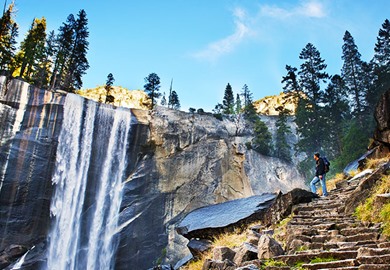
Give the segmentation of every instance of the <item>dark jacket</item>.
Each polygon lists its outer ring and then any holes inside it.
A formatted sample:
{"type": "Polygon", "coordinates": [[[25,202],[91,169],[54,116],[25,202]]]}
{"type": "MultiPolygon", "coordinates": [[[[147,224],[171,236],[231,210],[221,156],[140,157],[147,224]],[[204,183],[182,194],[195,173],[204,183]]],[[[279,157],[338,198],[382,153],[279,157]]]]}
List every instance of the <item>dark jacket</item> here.
{"type": "Polygon", "coordinates": [[[319,158],[316,162],[316,171],[315,176],[318,176],[326,174],[325,169],[325,164],[323,159],[321,158],[319,158]]]}

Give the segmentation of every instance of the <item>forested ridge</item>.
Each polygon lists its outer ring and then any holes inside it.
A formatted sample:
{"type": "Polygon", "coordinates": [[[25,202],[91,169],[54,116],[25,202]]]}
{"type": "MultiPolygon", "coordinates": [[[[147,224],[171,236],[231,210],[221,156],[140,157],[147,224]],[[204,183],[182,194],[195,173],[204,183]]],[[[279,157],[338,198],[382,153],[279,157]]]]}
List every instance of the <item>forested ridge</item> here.
{"type": "MultiPolygon", "coordinates": [[[[295,120],[301,140],[295,147],[294,151],[306,153],[308,158],[299,165],[301,170],[308,178],[313,166],[312,155],[316,151],[328,156],[332,163],[333,172],[341,170],[347,163],[362,154],[369,145],[375,126],[373,112],[380,95],[390,88],[390,23],[387,18],[379,29],[372,59],[367,62],[362,59],[352,34],[348,31],[344,33],[341,59],[343,63],[340,73],[331,75],[326,72],[327,64],[314,44],[308,43],[299,54],[301,65],[296,67],[286,64],[286,75],[281,78],[284,92],[296,97],[297,105],[295,120]]],[[[14,4],[10,4],[3,12],[0,22],[0,72],[10,78],[19,78],[37,87],[52,90],[58,89],[73,92],[83,86],[82,78],[86,73],[89,67],[87,56],[89,44],[88,39],[89,35],[87,13],[81,9],[77,15],[70,14],[62,25],[58,29],[57,34],[53,31],[47,33],[45,18],[34,18],[29,29],[21,43],[17,45],[18,25],[14,18],[14,4]]],[[[227,83],[223,100],[215,106],[214,115],[219,118],[223,115],[243,115],[254,124],[255,138],[248,146],[266,155],[276,156],[290,162],[293,158],[286,138],[292,133],[286,122],[291,112],[280,108],[280,118],[277,123],[278,132],[273,140],[266,126],[254,114],[253,97],[246,83],[235,98],[231,85],[227,83]]],[[[168,100],[160,91],[160,79],[157,74],[151,73],[145,80],[145,91],[151,99],[153,108],[159,99],[161,105],[179,109],[180,104],[177,92],[170,87],[168,100]]],[[[109,93],[115,77],[110,73],[107,79],[105,103],[110,101],[109,93]]],[[[190,107],[190,112],[195,113],[195,109],[190,107]]],[[[203,113],[203,109],[198,109],[197,113],[203,113]]]]}

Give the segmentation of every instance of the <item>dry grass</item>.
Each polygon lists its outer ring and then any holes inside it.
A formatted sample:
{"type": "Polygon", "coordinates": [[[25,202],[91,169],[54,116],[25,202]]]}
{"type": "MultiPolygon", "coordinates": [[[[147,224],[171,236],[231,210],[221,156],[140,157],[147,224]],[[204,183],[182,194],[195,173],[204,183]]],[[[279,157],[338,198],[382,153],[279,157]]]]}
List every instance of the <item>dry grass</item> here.
{"type": "MultiPolygon", "coordinates": [[[[182,268],[182,269],[187,270],[201,270],[205,261],[208,259],[212,259],[213,255],[213,247],[220,246],[224,246],[232,249],[233,248],[241,246],[243,242],[245,242],[247,238],[246,234],[246,230],[238,229],[233,232],[220,235],[213,240],[212,247],[208,252],[204,253],[200,259],[199,260],[190,262],[190,263],[182,268]]],[[[247,226],[250,227],[250,225],[247,226]]]]}
{"type": "Polygon", "coordinates": [[[330,190],[332,190],[336,188],[336,184],[338,183],[346,180],[346,176],[342,173],[339,173],[335,175],[332,179],[328,180],[326,180],[327,189],[330,190]]]}
{"type": "Polygon", "coordinates": [[[368,169],[374,169],[379,167],[379,165],[390,161],[390,152],[388,155],[382,158],[378,159],[367,159],[366,162],[365,167],[368,169]]]}
{"type": "Polygon", "coordinates": [[[243,231],[236,231],[231,233],[223,234],[215,238],[213,242],[213,246],[224,246],[230,248],[241,246],[241,245],[247,238],[245,230],[243,231]]]}
{"type": "Polygon", "coordinates": [[[383,233],[386,237],[390,238],[390,202],[382,204],[377,202],[377,195],[379,194],[390,193],[390,175],[384,175],[383,177],[376,187],[372,195],[363,203],[356,208],[355,214],[360,220],[378,223],[382,223],[383,233]]]}

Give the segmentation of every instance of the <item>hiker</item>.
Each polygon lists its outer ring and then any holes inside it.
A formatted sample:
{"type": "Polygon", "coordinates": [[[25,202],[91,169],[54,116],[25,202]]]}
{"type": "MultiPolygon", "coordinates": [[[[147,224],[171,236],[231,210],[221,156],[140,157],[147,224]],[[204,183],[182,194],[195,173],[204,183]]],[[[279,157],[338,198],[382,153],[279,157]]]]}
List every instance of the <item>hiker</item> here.
{"type": "Polygon", "coordinates": [[[321,183],[322,189],[322,194],[323,196],[327,196],[328,195],[326,186],[326,182],[325,175],[326,177],[325,164],[323,158],[321,158],[319,153],[315,153],[314,156],[314,158],[316,162],[316,169],[315,176],[311,182],[310,183],[311,191],[314,193],[316,193],[316,187],[315,185],[319,182],[321,183]]]}

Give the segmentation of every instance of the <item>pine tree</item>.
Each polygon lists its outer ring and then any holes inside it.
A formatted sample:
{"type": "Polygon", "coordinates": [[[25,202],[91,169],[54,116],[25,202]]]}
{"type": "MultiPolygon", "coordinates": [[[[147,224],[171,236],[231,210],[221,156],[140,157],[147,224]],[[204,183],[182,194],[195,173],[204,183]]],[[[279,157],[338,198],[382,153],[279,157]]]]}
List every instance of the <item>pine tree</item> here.
{"type": "Polygon", "coordinates": [[[160,85],[160,80],[159,76],[155,73],[151,73],[145,79],[146,84],[144,86],[145,91],[148,95],[151,100],[151,109],[153,109],[156,103],[156,99],[157,99],[160,97],[161,93],[159,93],[160,85]]]}
{"type": "Polygon", "coordinates": [[[240,114],[242,110],[242,105],[240,96],[237,92],[236,99],[236,107],[235,112],[236,114],[240,114]]]}
{"type": "Polygon", "coordinates": [[[321,58],[320,53],[314,45],[309,42],[305,47],[300,54],[299,58],[305,61],[301,65],[298,73],[299,77],[299,84],[300,88],[310,101],[314,104],[318,104],[321,97],[320,84],[322,82],[326,82],[329,76],[325,71],[327,66],[324,62],[326,61],[321,58]]]}
{"type": "Polygon", "coordinates": [[[83,9],[79,11],[77,20],[73,24],[74,41],[72,45],[70,54],[67,65],[67,69],[64,82],[64,89],[68,91],[73,91],[82,87],[82,77],[86,72],[86,70],[90,67],[86,56],[87,54],[89,44],[88,40],[89,34],[87,24],[88,26],[88,21],[86,13],[83,9]]]}
{"type": "Polygon", "coordinates": [[[180,109],[180,103],[178,95],[176,91],[174,89],[171,93],[170,102],[171,104],[171,108],[178,110],[180,109]]]}
{"type": "Polygon", "coordinates": [[[243,90],[241,95],[243,96],[244,100],[244,106],[243,111],[245,118],[249,121],[254,123],[258,118],[258,115],[255,107],[253,103],[253,96],[249,89],[247,85],[245,84],[242,89],[243,90]]]}
{"type": "Polygon", "coordinates": [[[56,42],[55,35],[54,31],[51,31],[48,36],[46,40],[44,51],[42,55],[42,58],[38,60],[36,67],[36,72],[35,70],[33,77],[32,75],[32,80],[34,85],[39,88],[47,88],[49,85],[49,81],[51,74],[52,66],[53,64],[52,59],[56,51],[56,42]]]}
{"type": "Polygon", "coordinates": [[[226,114],[233,114],[234,112],[234,98],[232,88],[230,84],[228,83],[225,89],[225,91],[223,101],[223,113],[226,114]]]}
{"type": "Polygon", "coordinates": [[[323,102],[325,105],[324,110],[326,113],[326,117],[324,123],[326,126],[328,135],[326,139],[326,146],[328,157],[332,158],[336,157],[341,154],[343,147],[342,142],[343,130],[346,120],[350,118],[350,110],[347,97],[347,90],[344,82],[340,75],[335,75],[331,77],[331,80],[327,87],[323,98],[323,102]]]}
{"type": "Polygon", "coordinates": [[[248,105],[250,105],[248,104],[253,102],[252,98],[252,94],[251,94],[249,89],[247,85],[245,83],[242,89],[242,93],[241,94],[244,100],[244,108],[248,106],[248,105]]]}
{"type": "Polygon", "coordinates": [[[19,59],[20,69],[19,76],[27,80],[28,82],[33,83],[32,78],[35,77],[34,72],[38,72],[37,67],[44,57],[45,53],[46,31],[46,18],[40,19],[34,19],[24,41],[21,44],[21,48],[19,54],[19,59]]]}
{"type": "Polygon", "coordinates": [[[361,54],[360,54],[352,36],[347,30],[343,38],[344,43],[342,47],[342,60],[344,60],[343,66],[341,72],[341,74],[347,88],[347,92],[351,98],[351,106],[355,115],[359,116],[364,110],[366,106],[365,102],[365,98],[367,91],[367,86],[362,83],[364,82],[360,79],[364,76],[363,69],[363,62],[361,59],[361,54]]]}
{"type": "Polygon", "coordinates": [[[279,116],[277,121],[276,122],[276,129],[277,127],[275,142],[275,156],[288,162],[291,162],[290,146],[289,145],[287,139],[292,133],[290,126],[287,124],[288,118],[291,112],[291,111],[285,108],[281,107],[277,108],[277,110],[279,112],[279,116]]]}
{"type": "MultiPolygon", "coordinates": [[[[13,59],[15,57],[16,47],[16,39],[18,36],[18,26],[12,19],[13,8],[14,6],[12,3],[8,8],[3,14],[3,15],[0,19],[0,70],[6,70],[4,69],[10,70],[13,59]]],[[[12,69],[11,72],[12,74],[12,69]]]]}
{"type": "Polygon", "coordinates": [[[106,96],[105,103],[113,103],[115,99],[111,94],[112,87],[115,80],[113,74],[111,73],[109,73],[107,77],[106,83],[105,86],[106,96]]]}
{"type": "Polygon", "coordinates": [[[329,75],[325,71],[326,65],[320,55],[319,51],[310,42],[302,51],[299,58],[305,61],[301,65],[298,73],[299,77],[298,82],[299,82],[300,90],[305,94],[299,96],[296,113],[295,121],[297,125],[297,130],[300,136],[300,140],[297,145],[299,150],[308,153],[313,153],[320,150],[323,146],[324,137],[326,133],[325,129],[323,113],[319,106],[322,96],[320,85],[321,82],[325,82],[329,75]]]}
{"type": "Polygon", "coordinates": [[[370,108],[374,108],[378,101],[380,96],[386,91],[390,88],[390,23],[387,18],[382,25],[382,27],[379,31],[376,44],[374,49],[375,53],[372,61],[374,81],[374,87],[370,88],[367,94],[367,103],[370,108]]]}
{"type": "Polygon", "coordinates": [[[297,68],[293,67],[289,65],[286,65],[287,75],[283,77],[281,83],[285,85],[283,87],[284,93],[297,93],[300,89],[296,72],[297,72],[297,68]]]}
{"type": "Polygon", "coordinates": [[[268,129],[268,128],[265,123],[258,118],[257,118],[254,123],[254,137],[252,141],[252,146],[254,150],[264,155],[270,155],[272,152],[272,136],[268,129]]]}
{"type": "Polygon", "coordinates": [[[177,110],[180,109],[180,103],[179,98],[177,92],[172,89],[173,85],[173,80],[172,78],[171,82],[169,94],[168,101],[168,108],[177,109],[177,110]]]}
{"type": "Polygon", "coordinates": [[[59,32],[57,38],[57,46],[56,44],[57,49],[55,55],[54,67],[50,81],[50,89],[54,89],[63,88],[64,84],[65,75],[67,70],[67,65],[69,57],[71,54],[72,47],[74,42],[74,30],[75,20],[73,14],[71,14],[67,17],[67,21],[59,28],[59,32]]]}

